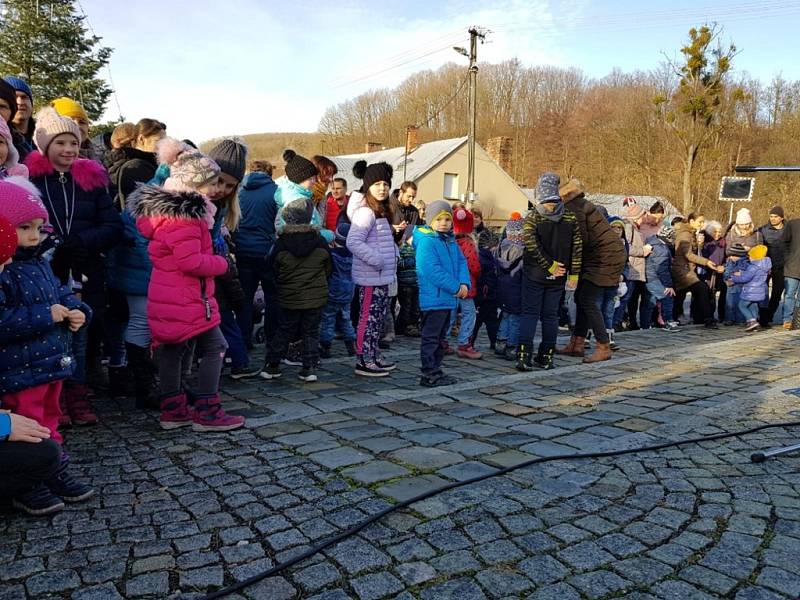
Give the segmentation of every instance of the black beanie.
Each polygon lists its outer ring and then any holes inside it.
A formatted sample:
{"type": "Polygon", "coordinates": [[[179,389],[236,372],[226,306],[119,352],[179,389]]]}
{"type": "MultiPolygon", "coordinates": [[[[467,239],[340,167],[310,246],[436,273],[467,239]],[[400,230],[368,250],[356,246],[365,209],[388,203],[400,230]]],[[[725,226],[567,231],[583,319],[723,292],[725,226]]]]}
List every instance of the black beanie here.
{"type": "Polygon", "coordinates": [[[4,99],[8,104],[11,112],[8,123],[12,121],[16,114],[17,110],[16,92],[14,88],[2,79],[0,77],[0,98],[4,99]]]}
{"type": "Polygon", "coordinates": [[[283,154],[283,158],[286,163],[285,168],[285,172],[288,179],[293,182],[299,184],[317,175],[318,173],[316,166],[309,160],[297,154],[292,149],[286,149],[283,154]]]}
{"type": "Polygon", "coordinates": [[[369,164],[364,172],[363,181],[363,189],[365,192],[374,184],[381,181],[386,182],[391,188],[391,181],[393,174],[393,169],[388,163],[384,162],[369,164]]]}
{"type": "Polygon", "coordinates": [[[247,147],[241,143],[231,139],[225,139],[208,151],[208,156],[216,162],[222,172],[233,177],[241,182],[244,177],[246,167],[247,151],[247,147]]]}
{"type": "Polygon", "coordinates": [[[780,206],[775,206],[770,209],[769,214],[772,215],[776,215],[782,217],[780,218],[785,218],[783,208],[780,206]]]}

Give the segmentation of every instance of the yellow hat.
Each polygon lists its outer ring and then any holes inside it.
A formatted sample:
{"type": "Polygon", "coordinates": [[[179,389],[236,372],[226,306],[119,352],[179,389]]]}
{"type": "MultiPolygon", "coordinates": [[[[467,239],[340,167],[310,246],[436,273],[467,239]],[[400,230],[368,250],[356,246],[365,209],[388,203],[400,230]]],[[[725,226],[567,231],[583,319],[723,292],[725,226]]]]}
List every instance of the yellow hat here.
{"type": "Polygon", "coordinates": [[[768,252],[768,249],[766,245],[761,244],[755,246],[749,250],[748,255],[751,261],[760,260],[766,257],[768,252]]]}
{"type": "Polygon", "coordinates": [[[80,118],[89,121],[88,115],[80,104],[74,100],[67,97],[62,97],[54,100],[49,104],[62,116],[74,119],[80,118]]]}

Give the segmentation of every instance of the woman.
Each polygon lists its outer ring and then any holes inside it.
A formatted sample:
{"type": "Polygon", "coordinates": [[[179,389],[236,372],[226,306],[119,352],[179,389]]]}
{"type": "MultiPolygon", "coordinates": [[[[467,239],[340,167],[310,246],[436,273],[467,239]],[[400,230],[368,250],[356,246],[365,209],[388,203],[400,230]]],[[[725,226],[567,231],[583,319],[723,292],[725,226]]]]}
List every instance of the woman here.
{"type": "Polygon", "coordinates": [[[663,204],[657,200],[655,203],[651,205],[639,227],[639,230],[644,240],[646,240],[650,237],[658,234],[662,227],[665,214],[665,210],[663,204]]]}
{"type": "Polygon", "coordinates": [[[730,228],[725,237],[726,247],[730,248],[733,244],[740,243],[749,251],[753,247],[757,245],[763,244],[763,237],[760,231],[755,230],[750,211],[746,208],[737,210],[735,222],[730,228]]]}
{"type": "MultiPolygon", "coordinates": [[[[726,258],[726,246],[721,223],[717,221],[711,221],[706,224],[705,231],[705,242],[701,249],[701,255],[719,265],[724,265],[726,258]]],[[[719,292],[719,297],[717,303],[717,319],[721,322],[725,321],[726,313],[726,306],[727,286],[716,271],[703,268],[702,274],[698,271],[699,278],[706,282],[711,292],[711,304],[713,309],[717,292],[719,292]]]]}
{"type": "Polygon", "coordinates": [[[628,266],[627,277],[629,290],[626,295],[628,300],[629,329],[634,330],[641,328],[646,329],[650,327],[653,315],[649,313],[649,295],[646,284],[646,259],[652,251],[652,246],[645,243],[646,236],[640,230],[649,214],[642,207],[633,201],[624,210],[624,232],[628,247],[628,266]]]}
{"type": "Polygon", "coordinates": [[[389,286],[393,284],[396,276],[398,249],[394,242],[392,225],[394,217],[389,195],[391,190],[392,167],[384,162],[367,165],[363,175],[363,195],[354,193],[351,197],[347,210],[351,223],[346,245],[353,255],[352,277],[359,290],[360,307],[356,343],[357,363],[355,369],[355,375],[371,377],[384,377],[396,368],[396,364],[382,360],[379,343],[383,331],[389,297],[389,286]]]}
{"type": "Polygon", "coordinates": [[[711,294],[708,286],[699,279],[696,270],[697,266],[702,266],[721,274],[725,268],[699,254],[697,240],[697,232],[705,228],[705,215],[693,212],[687,216],[686,222],[676,224],[675,255],[672,268],[672,274],[676,291],[675,318],[682,314],[682,309],[687,293],[692,293],[691,313],[695,324],[703,324],[708,328],[717,329],[717,323],[713,316],[713,308],[711,302],[711,294]]]}

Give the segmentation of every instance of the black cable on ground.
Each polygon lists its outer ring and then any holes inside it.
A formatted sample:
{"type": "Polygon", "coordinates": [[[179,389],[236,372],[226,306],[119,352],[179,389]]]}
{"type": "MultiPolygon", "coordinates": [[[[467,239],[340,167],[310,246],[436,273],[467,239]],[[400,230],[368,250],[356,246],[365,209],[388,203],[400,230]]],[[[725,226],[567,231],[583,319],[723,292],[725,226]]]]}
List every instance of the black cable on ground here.
{"type": "Polygon", "coordinates": [[[796,427],[800,426],[800,421],[790,421],[762,425],[748,429],[662,443],[627,449],[574,454],[565,454],[536,458],[486,474],[446,485],[421,494],[393,505],[369,517],[365,520],[289,559],[242,581],[203,596],[200,600],[212,600],[223,597],[243,589],[266,578],[277,574],[313,556],[355,534],[393,512],[447,491],[510,473],[519,469],[537,464],[559,460],[569,460],[611,457],[658,450],[689,444],[743,436],[768,429],[796,427]]]}

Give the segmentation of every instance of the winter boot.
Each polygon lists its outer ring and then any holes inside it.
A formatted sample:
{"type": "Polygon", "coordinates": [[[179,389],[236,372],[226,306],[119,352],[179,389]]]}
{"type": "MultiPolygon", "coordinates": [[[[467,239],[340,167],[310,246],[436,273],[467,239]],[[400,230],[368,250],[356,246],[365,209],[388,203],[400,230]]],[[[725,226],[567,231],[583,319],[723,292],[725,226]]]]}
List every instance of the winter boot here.
{"type": "Polygon", "coordinates": [[[161,414],[160,419],[160,425],[162,429],[169,430],[192,425],[192,413],[188,407],[186,394],[182,392],[162,396],[160,403],[161,414]]]}
{"type": "Polygon", "coordinates": [[[566,347],[562,349],[556,349],[555,353],[559,355],[564,355],[576,357],[583,357],[585,353],[585,338],[583,337],[572,336],[566,347]]]}
{"type": "Polygon", "coordinates": [[[608,360],[612,358],[612,351],[609,342],[605,343],[597,342],[594,352],[591,356],[584,358],[583,362],[588,364],[591,363],[599,362],[608,360]]]}
{"type": "Polygon", "coordinates": [[[132,344],[126,344],[126,351],[129,367],[134,379],[134,390],[136,402],[136,408],[142,410],[160,410],[161,404],[158,397],[157,368],[150,357],[149,349],[132,344]]]}
{"type": "Polygon", "coordinates": [[[529,347],[524,344],[520,344],[517,351],[517,356],[516,369],[519,371],[529,371],[533,370],[532,359],[531,353],[529,347]]]}
{"type": "Polygon", "coordinates": [[[504,349],[503,358],[508,361],[515,361],[517,357],[517,347],[512,345],[506,345],[504,349]]]}
{"type": "Polygon", "coordinates": [[[470,343],[466,345],[458,346],[457,351],[457,356],[462,358],[473,359],[482,359],[483,354],[475,349],[470,343]]]}
{"type": "Polygon", "coordinates": [[[346,348],[347,356],[352,357],[356,355],[356,351],[355,342],[352,340],[345,340],[344,343],[346,348]]]}
{"type": "Polygon", "coordinates": [[[93,413],[89,399],[90,390],[86,385],[68,382],[65,385],[65,390],[64,394],[67,413],[70,418],[72,423],[76,425],[92,425],[97,424],[98,420],[97,416],[93,413]]]}
{"type": "Polygon", "coordinates": [[[540,369],[549,370],[554,368],[554,348],[550,348],[544,349],[540,348],[539,351],[533,361],[533,364],[540,369]]]}
{"type": "Polygon", "coordinates": [[[115,366],[117,367],[108,366],[109,382],[109,394],[112,400],[122,401],[128,397],[128,393],[132,387],[131,374],[129,367],[123,366],[115,366]]]}
{"type": "Polygon", "coordinates": [[[245,422],[245,417],[241,416],[236,416],[227,414],[222,407],[219,395],[216,394],[212,396],[204,396],[198,397],[196,401],[192,429],[197,432],[229,431],[242,427],[245,422]]]}

